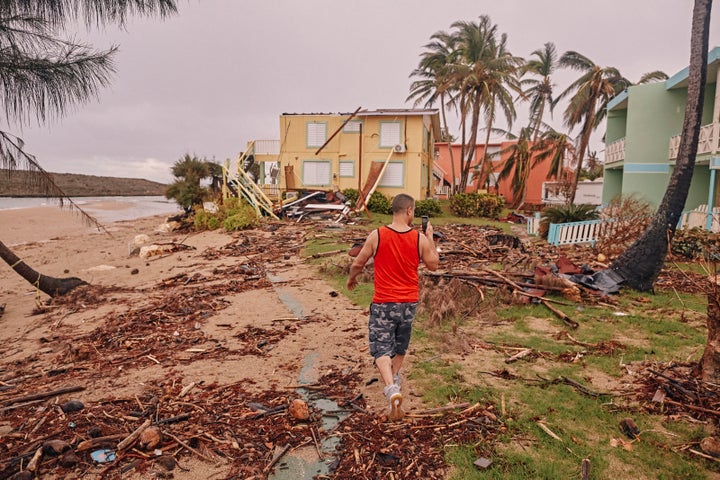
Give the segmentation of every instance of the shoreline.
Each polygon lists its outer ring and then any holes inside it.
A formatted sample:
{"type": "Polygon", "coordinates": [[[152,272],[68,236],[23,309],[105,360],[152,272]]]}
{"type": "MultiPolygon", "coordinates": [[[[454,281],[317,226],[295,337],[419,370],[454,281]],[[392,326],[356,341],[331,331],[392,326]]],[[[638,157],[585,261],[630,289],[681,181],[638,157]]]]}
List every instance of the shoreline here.
{"type": "MultiPolygon", "coordinates": [[[[0,231],[0,241],[9,247],[39,242],[45,242],[68,236],[89,236],[99,234],[103,234],[102,230],[84,223],[82,216],[76,211],[72,211],[66,207],[61,208],[56,205],[43,205],[45,206],[23,207],[8,209],[0,209],[0,223],[3,227],[0,231]]],[[[107,201],[83,205],[83,210],[94,218],[111,232],[115,229],[114,224],[121,223],[125,224],[152,218],[158,218],[158,224],[162,222],[161,218],[171,217],[175,213],[138,212],[135,206],[126,202],[114,201],[107,201]]]]}

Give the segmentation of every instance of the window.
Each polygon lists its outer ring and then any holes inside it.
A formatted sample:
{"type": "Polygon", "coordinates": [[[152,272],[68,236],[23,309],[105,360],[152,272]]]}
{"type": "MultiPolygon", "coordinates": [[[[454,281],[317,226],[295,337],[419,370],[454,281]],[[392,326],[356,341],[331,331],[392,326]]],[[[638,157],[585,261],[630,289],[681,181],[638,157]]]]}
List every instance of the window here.
{"type": "Polygon", "coordinates": [[[378,186],[389,187],[404,187],[404,162],[389,162],[381,179],[378,186]]]}
{"type": "Polygon", "coordinates": [[[360,131],[361,125],[361,121],[357,120],[351,120],[344,125],[343,130],[344,133],[359,133],[360,131]]]}
{"type": "Polygon", "coordinates": [[[340,177],[353,177],[355,176],[354,172],[355,162],[353,161],[339,161],[339,173],[340,177]]]}
{"type": "Polygon", "coordinates": [[[391,148],[398,144],[402,143],[401,140],[401,122],[380,122],[380,148],[391,148]]]}
{"type": "Polygon", "coordinates": [[[497,161],[500,160],[500,150],[501,150],[500,146],[488,146],[487,150],[488,158],[493,161],[497,161]]]}
{"type": "Polygon", "coordinates": [[[302,165],[302,180],[304,185],[321,186],[329,185],[331,178],[331,164],[329,160],[322,160],[318,161],[314,160],[305,160],[302,165]]]}
{"type": "Polygon", "coordinates": [[[327,135],[327,124],[323,122],[308,122],[306,131],[307,135],[307,147],[321,147],[325,143],[327,135]]]}

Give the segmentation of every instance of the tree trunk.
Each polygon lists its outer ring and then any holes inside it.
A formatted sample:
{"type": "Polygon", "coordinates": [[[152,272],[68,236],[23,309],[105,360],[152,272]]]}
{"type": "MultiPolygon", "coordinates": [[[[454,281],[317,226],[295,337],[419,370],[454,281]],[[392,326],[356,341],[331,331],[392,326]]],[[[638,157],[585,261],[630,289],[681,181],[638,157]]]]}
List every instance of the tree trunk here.
{"type": "Polygon", "coordinates": [[[66,278],[55,278],[42,275],[27,265],[14,254],[4,243],[0,242],[0,257],[17,273],[34,286],[43,292],[52,297],[60,296],[81,285],[85,285],[88,283],[76,277],[66,278]]]}
{"type": "Polygon", "coordinates": [[[611,264],[610,268],[619,273],[630,287],[640,291],[650,291],[663,266],[667,253],[668,246],[672,239],[686,201],[693,174],[698,145],[707,70],[709,28],[712,0],[696,0],[693,12],[687,98],[680,144],[675,167],[662,201],[650,225],[643,235],[611,264]]]}
{"type": "Polygon", "coordinates": [[[454,155],[452,147],[451,137],[449,133],[446,116],[445,108],[444,93],[440,95],[441,106],[441,110],[443,123],[447,138],[443,139],[447,141],[449,154],[451,165],[451,173],[452,177],[451,182],[451,193],[449,197],[453,196],[455,192],[455,184],[456,176],[454,159],[454,155]]]}
{"type": "Polygon", "coordinates": [[[578,158],[578,163],[572,185],[570,198],[569,199],[569,204],[573,205],[575,200],[578,183],[582,170],[582,166],[584,158],[584,152],[586,151],[589,144],[591,134],[593,130],[593,125],[595,114],[595,107],[594,105],[592,111],[587,113],[586,121],[581,136],[580,144],[578,148],[579,153],[578,158]]]}
{"type": "Polygon", "coordinates": [[[717,281],[714,281],[708,291],[707,322],[707,340],[704,352],[700,362],[701,376],[702,380],[706,382],[716,383],[720,382],[720,289],[717,281]]]}
{"type": "Polygon", "coordinates": [[[489,142],[494,113],[494,103],[495,95],[493,95],[489,114],[488,115],[487,129],[485,138],[483,156],[479,162],[478,171],[479,180],[478,178],[475,191],[477,192],[482,185],[483,185],[485,181],[484,177],[485,173],[485,162],[489,160],[488,151],[489,142]]]}
{"type": "Polygon", "coordinates": [[[467,152],[467,157],[462,166],[460,188],[460,192],[465,192],[467,187],[470,167],[472,161],[476,150],[477,134],[479,125],[480,107],[480,99],[474,99],[473,102],[471,124],[471,132],[469,142],[469,149],[467,152]]]}

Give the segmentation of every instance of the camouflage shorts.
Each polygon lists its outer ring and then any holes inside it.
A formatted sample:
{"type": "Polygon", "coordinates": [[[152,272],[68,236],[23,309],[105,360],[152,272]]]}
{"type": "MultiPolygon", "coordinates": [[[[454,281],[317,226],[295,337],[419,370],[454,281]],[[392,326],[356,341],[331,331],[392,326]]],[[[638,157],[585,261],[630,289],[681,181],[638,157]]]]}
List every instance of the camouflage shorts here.
{"type": "Polygon", "coordinates": [[[369,346],[370,354],[376,359],[383,356],[405,355],[410,341],[412,325],[417,309],[417,302],[410,303],[374,303],[370,304],[369,329],[369,346]]]}

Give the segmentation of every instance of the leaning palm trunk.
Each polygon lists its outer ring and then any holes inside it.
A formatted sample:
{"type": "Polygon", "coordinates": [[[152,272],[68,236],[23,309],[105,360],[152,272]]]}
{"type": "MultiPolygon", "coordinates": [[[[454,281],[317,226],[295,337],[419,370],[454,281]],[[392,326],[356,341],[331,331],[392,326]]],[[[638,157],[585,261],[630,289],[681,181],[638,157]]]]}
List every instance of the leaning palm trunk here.
{"type": "Polygon", "coordinates": [[[451,192],[450,196],[452,196],[456,193],[455,190],[455,185],[456,175],[455,168],[454,155],[452,147],[452,142],[450,141],[450,137],[447,122],[445,109],[444,92],[440,96],[441,108],[441,112],[443,124],[446,134],[447,138],[442,139],[447,141],[449,154],[451,165],[451,173],[452,177],[451,182],[451,192]]]}
{"type": "Polygon", "coordinates": [[[650,291],[663,266],[667,254],[668,246],[673,237],[685,204],[693,174],[698,145],[707,72],[708,44],[711,4],[713,0],[696,0],[693,13],[691,41],[691,51],[688,80],[688,91],[682,131],[676,165],[662,201],[649,227],[641,237],[612,263],[610,268],[619,273],[625,280],[628,286],[640,291],[650,291]]]}
{"type": "Polygon", "coordinates": [[[570,193],[569,204],[573,205],[575,200],[580,176],[582,172],[582,168],[584,157],[584,152],[586,151],[589,144],[591,134],[593,130],[593,120],[595,116],[595,109],[593,105],[593,110],[587,114],[585,124],[582,132],[579,146],[577,151],[578,162],[572,183],[570,193]]]}
{"type": "Polygon", "coordinates": [[[465,192],[468,183],[470,167],[473,159],[476,148],[478,125],[479,127],[480,105],[479,100],[474,100],[472,109],[471,128],[470,138],[468,143],[469,149],[466,151],[467,157],[462,166],[460,188],[460,192],[465,192]]]}
{"type": "Polygon", "coordinates": [[[86,282],[76,277],[64,278],[56,278],[43,275],[34,270],[12,252],[4,243],[0,242],[0,256],[13,270],[38,289],[48,295],[52,297],[60,296],[81,285],[87,284],[86,282]]]}
{"type": "Polygon", "coordinates": [[[494,106],[495,95],[493,95],[490,110],[488,114],[488,118],[486,134],[485,138],[483,156],[479,164],[478,170],[480,177],[477,185],[476,192],[485,182],[485,162],[489,160],[488,151],[490,137],[492,125],[494,117],[494,111],[493,104],[494,106]]]}

